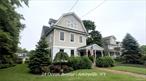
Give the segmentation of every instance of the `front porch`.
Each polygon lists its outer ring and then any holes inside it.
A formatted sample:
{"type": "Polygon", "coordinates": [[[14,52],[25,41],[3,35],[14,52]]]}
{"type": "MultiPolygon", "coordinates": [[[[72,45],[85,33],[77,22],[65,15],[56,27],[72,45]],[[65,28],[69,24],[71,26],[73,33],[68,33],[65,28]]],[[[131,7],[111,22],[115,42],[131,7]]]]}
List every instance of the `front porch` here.
{"type": "Polygon", "coordinates": [[[89,45],[78,48],[78,51],[80,56],[86,56],[84,55],[89,56],[93,56],[94,58],[94,65],[97,57],[101,57],[105,55],[103,53],[104,49],[96,44],[92,44],[90,45],[89,45]]]}

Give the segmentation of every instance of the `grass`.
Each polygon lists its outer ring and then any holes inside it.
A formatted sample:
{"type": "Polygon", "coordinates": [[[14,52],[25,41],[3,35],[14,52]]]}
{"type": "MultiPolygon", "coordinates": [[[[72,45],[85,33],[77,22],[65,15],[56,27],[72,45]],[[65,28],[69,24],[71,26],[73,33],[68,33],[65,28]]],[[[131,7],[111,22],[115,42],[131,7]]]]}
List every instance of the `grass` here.
{"type": "Polygon", "coordinates": [[[108,72],[101,71],[97,69],[89,69],[79,70],[71,72],[71,73],[75,75],[73,76],[66,76],[68,75],[64,76],[45,76],[35,75],[28,73],[28,69],[26,65],[22,64],[18,65],[17,66],[4,69],[0,69],[0,81],[146,81],[146,79],[132,77],[132,76],[121,74],[115,74],[108,72]],[[85,75],[86,74],[88,75],[85,75]]]}
{"type": "Polygon", "coordinates": [[[129,64],[122,64],[124,65],[120,65],[110,68],[110,69],[123,71],[136,73],[141,74],[145,74],[146,76],[146,67],[141,65],[137,65],[129,64]]]}

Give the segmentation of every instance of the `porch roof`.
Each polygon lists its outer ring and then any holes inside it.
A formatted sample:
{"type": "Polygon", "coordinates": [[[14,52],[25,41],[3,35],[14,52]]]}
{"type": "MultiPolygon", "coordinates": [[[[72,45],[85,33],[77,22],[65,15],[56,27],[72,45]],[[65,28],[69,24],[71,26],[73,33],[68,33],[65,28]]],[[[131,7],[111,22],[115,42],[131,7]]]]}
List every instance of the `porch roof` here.
{"type": "Polygon", "coordinates": [[[83,46],[78,48],[78,50],[86,50],[84,49],[90,50],[94,50],[103,51],[105,49],[96,44],[90,44],[92,45],[83,46]]]}

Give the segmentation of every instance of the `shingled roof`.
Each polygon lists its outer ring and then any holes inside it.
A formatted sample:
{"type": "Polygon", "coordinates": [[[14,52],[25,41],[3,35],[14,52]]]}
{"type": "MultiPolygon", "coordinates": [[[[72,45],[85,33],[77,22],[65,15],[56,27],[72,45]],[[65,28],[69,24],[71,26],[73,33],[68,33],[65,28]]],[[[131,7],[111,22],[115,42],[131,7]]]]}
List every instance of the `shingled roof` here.
{"type": "Polygon", "coordinates": [[[44,25],[42,30],[42,34],[41,37],[46,35],[49,30],[50,30],[50,27],[44,25]]]}

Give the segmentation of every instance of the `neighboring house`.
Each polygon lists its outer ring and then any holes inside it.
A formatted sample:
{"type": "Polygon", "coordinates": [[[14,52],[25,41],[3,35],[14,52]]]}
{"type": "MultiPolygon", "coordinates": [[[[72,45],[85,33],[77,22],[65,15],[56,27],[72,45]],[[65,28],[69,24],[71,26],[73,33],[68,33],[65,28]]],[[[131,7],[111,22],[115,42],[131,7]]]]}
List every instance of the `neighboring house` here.
{"type": "Polygon", "coordinates": [[[105,54],[107,54],[112,57],[115,58],[121,55],[121,46],[122,46],[121,42],[116,41],[116,37],[114,36],[107,36],[109,37],[104,37],[103,39],[103,43],[105,54]]]}
{"type": "MultiPolygon", "coordinates": [[[[85,54],[87,50],[84,50],[84,52],[81,52],[81,49],[78,48],[85,46],[84,47],[86,46],[86,41],[88,34],[84,26],[82,21],[80,19],[76,14],[71,12],[72,13],[66,13],[61,16],[58,20],[50,19],[49,21],[50,27],[46,26],[43,26],[41,37],[44,36],[45,36],[47,41],[48,41],[50,52],[51,50],[51,54],[52,60],[53,60],[56,54],[56,53],[60,51],[65,52],[70,56],[74,56],[83,55],[82,53],[84,53],[85,54]]],[[[93,45],[94,47],[99,45],[93,45]]],[[[91,47],[90,49],[92,49],[91,47]]]]}
{"type": "Polygon", "coordinates": [[[26,60],[29,59],[29,58],[26,52],[21,52],[23,53],[16,53],[16,55],[19,56],[17,57],[22,59],[22,63],[25,63],[26,60]]]}

